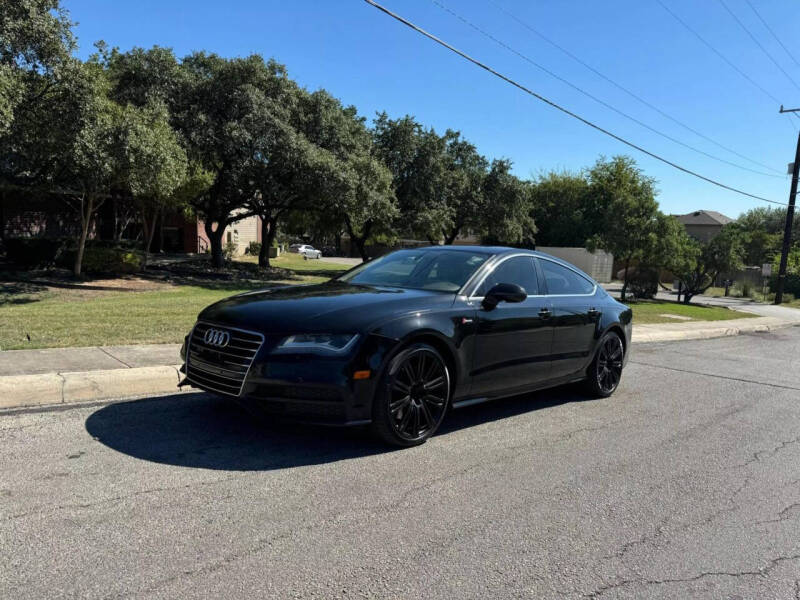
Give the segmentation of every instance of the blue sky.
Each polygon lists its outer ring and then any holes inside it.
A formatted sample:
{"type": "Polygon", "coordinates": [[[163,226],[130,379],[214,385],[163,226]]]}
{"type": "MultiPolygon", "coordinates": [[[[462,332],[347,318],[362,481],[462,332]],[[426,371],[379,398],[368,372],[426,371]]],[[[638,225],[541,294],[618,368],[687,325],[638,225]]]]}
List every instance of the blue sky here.
{"type": "MultiPolygon", "coordinates": [[[[238,0],[225,3],[207,0],[62,0],[77,25],[81,56],[88,56],[96,39],[124,49],[155,44],[172,47],[179,56],[202,49],[228,56],[258,53],[286,64],[291,76],[309,89],[325,88],[369,118],[383,109],[393,116],[411,114],[437,130],[458,129],[488,157],[510,157],[519,176],[527,178],[551,170],[578,170],[593,163],[599,155],[632,154],[646,173],[657,179],[662,209],[675,214],[700,208],[716,210],[734,217],[745,209],[765,204],[712,186],[640,154],[537,101],[424,38],[360,0],[238,0]]],[[[438,0],[508,46],[616,108],[685,143],[729,161],[763,170],[680,127],[583,68],[498,9],[499,5],[626,88],[713,140],[784,174],[794,154],[799,120],[778,114],[778,105],[746,80],[688,32],[654,0],[438,0]]],[[[480,34],[429,0],[383,0],[385,6],[536,91],[608,129],[695,171],[758,195],[784,202],[788,195],[789,177],[765,177],[713,160],[663,138],[586,97],[480,34]]],[[[770,61],[717,0],[664,0],[669,7],[740,69],[786,106],[800,107],[800,90],[770,61]]],[[[796,43],[800,14],[793,0],[749,0],[798,61],[800,46],[796,43]]],[[[795,82],[800,83],[800,67],[785,53],[744,0],[724,1],[795,82]]]]}

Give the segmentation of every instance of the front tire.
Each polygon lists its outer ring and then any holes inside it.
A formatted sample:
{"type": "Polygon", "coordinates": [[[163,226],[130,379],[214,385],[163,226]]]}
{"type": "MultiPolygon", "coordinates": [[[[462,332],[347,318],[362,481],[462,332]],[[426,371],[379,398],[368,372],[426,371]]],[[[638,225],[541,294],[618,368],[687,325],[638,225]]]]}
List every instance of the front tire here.
{"type": "Polygon", "coordinates": [[[426,344],[416,343],[400,351],[391,361],[377,389],[373,404],[373,432],[383,441],[391,445],[403,447],[415,446],[424,443],[439,428],[447,410],[451,392],[451,382],[449,370],[445,361],[436,349],[426,344]]]}
{"type": "Polygon", "coordinates": [[[621,379],[625,349],[622,340],[618,334],[612,331],[605,334],[601,339],[594,358],[590,366],[586,382],[587,390],[591,396],[605,398],[610,396],[616,391],[621,379]]]}

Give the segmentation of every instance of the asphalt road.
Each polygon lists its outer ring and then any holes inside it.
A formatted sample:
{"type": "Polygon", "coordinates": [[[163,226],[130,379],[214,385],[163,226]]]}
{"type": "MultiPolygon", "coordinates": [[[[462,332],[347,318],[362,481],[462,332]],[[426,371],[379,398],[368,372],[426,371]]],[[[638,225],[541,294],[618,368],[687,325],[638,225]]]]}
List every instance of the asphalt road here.
{"type": "Polygon", "coordinates": [[[737,598],[800,598],[800,327],[772,333],[702,341],[636,346],[619,391],[612,399],[585,401],[573,390],[558,390],[467,409],[451,414],[442,433],[420,448],[390,452],[356,431],[263,427],[225,402],[200,394],[0,417],[0,598],[295,598],[737,598]]]}

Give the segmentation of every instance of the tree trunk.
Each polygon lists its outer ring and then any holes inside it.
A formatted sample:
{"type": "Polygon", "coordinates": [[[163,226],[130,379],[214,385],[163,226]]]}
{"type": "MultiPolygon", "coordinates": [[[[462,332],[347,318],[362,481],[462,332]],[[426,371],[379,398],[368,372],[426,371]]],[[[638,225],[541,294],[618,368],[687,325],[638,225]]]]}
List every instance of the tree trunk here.
{"type": "Polygon", "coordinates": [[[5,241],[5,214],[4,210],[5,196],[5,192],[0,189],[0,240],[5,241]]]}
{"type": "Polygon", "coordinates": [[[365,223],[362,236],[356,236],[350,220],[345,214],[345,223],[351,242],[355,244],[360,256],[364,262],[368,262],[369,258],[366,251],[366,243],[369,238],[373,224],[372,220],[365,223]]]}
{"type": "Polygon", "coordinates": [[[452,245],[459,234],[462,226],[457,224],[453,228],[453,229],[448,232],[443,230],[444,241],[444,245],[452,245]]]}
{"type": "Polygon", "coordinates": [[[204,224],[204,228],[210,243],[212,259],[212,265],[216,268],[224,268],[224,261],[223,246],[222,241],[225,227],[222,223],[218,223],[216,230],[213,229],[212,222],[206,221],[204,224]]]}
{"type": "Polygon", "coordinates": [[[81,200],[81,232],[79,237],[73,269],[73,273],[75,277],[81,277],[82,265],[86,241],[87,240],[92,216],[94,209],[94,197],[90,194],[81,200]]]}
{"type": "Polygon", "coordinates": [[[159,252],[164,254],[164,215],[160,213],[159,218],[160,218],[159,223],[159,252]]]}
{"type": "Polygon", "coordinates": [[[145,210],[142,211],[142,222],[144,233],[144,241],[143,269],[147,268],[149,260],[149,256],[156,227],[156,223],[159,217],[159,211],[155,209],[149,224],[145,210]]]}
{"type": "Polygon", "coordinates": [[[268,268],[271,266],[270,263],[269,253],[273,243],[277,234],[277,222],[275,218],[265,218],[262,216],[261,226],[262,238],[262,244],[259,253],[259,261],[258,263],[260,267],[268,268]]]}
{"type": "Polygon", "coordinates": [[[621,293],[621,301],[624,302],[626,301],[626,295],[629,282],[629,268],[630,258],[626,258],[625,263],[623,287],[621,293]]]}

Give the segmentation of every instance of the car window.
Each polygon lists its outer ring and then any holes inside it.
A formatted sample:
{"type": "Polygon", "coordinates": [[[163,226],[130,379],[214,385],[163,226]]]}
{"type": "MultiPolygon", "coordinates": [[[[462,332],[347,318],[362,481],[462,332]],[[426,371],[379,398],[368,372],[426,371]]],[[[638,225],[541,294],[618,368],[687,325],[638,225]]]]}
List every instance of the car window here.
{"type": "Polygon", "coordinates": [[[519,285],[523,287],[528,295],[535,295],[539,294],[539,287],[533,258],[529,256],[520,256],[507,259],[494,268],[492,272],[488,274],[486,278],[474,295],[481,297],[485,296],[488,291],[495,285],[499,283],[510,283],[519,285]]]}
{"type": "Polygon", "coordinates": [[[553,295],[591,294],[596,284],[572,270],[549,260],[541,260],[540,262],[544,275],[546,281],[548,294],[553,295]]]}
{"type": "Polygon", "coordinates": [[[340,280],[358,284],[380,285],[448,292],[457,292],[475,271],[489,258],[489,254],[460,251],[428,251],[402,250],[390,254],[365,264],[360,268],[343,275],[340,280]]]}

